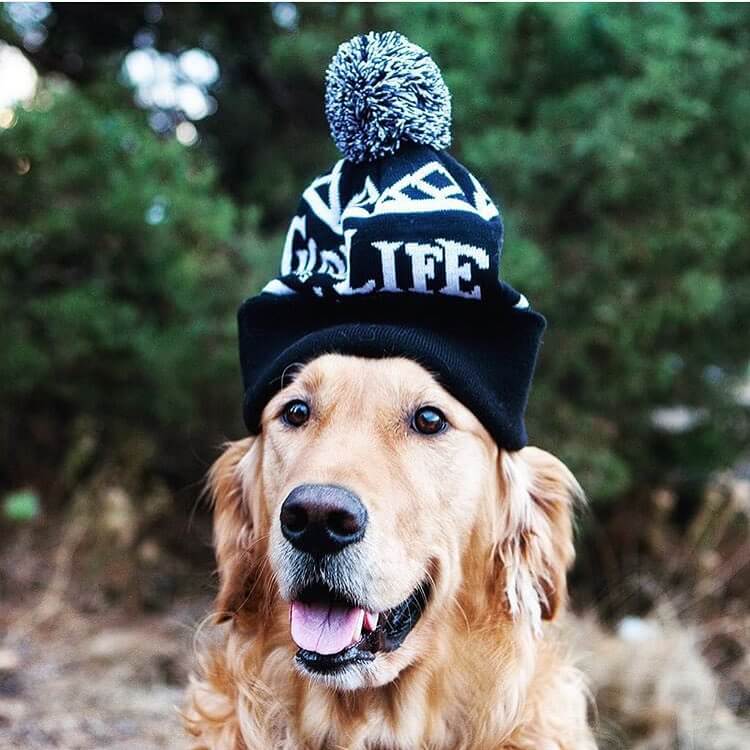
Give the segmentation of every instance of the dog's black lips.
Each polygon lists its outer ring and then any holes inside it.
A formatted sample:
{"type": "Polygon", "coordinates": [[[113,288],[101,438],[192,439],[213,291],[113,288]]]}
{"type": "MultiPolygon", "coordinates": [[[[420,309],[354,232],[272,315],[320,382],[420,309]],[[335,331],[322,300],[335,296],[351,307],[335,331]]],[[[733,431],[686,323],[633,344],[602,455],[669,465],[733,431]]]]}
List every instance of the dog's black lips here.
{"type": "MultiPolygon", "coordinates": [[[[429,583],[424,583],[419,585],[405,601],[395,607],[380,614],[377,627],[373,631],[364,632],[360,640],[340,652],[330,655],[326,655],[300,648],[295,657],[308,671],[320,674],[331,674],[349,665],[372,661],[378,652],[390,652],[400,647],[407,636],[418,622],[427,604],[431,591],[429,583]]],[[[341,603],[348,604],[345,599],[332,593],[324,587],[317,585],[308,588],[297,597],[303,601],[319,601],[323,599],[332,603],[341,603]]]]}

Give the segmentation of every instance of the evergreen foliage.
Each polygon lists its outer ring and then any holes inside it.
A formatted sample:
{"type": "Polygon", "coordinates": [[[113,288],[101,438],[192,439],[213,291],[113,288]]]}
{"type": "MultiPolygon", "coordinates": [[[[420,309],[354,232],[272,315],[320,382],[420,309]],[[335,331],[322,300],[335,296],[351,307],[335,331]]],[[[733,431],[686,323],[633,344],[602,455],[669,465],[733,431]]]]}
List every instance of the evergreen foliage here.
{"type": "Polygon", "coordinates": [[[15,126],[0,133],[0,169],[4,175],[0,214],[0,306],[4,343],[0,351],[2,466],[5,481],[51,482],[83,434],[95,436],[97,446],[90,459],[104,461],[119,453],[121,444],[146,437],[151,444],[149,462],[165,471],[192,454],[223,420],[225,429],[236,426],[241,390],[237,381],[235,306],[253,280],[252,269],[237,248],[251,241],[252,216],[243,217],[231,201],[217,193],[214,171],[175,141],[159,140],[138,115],[109,96],[98,98],[67,87],[60,91],[44,91],[31,111],[18,110],[15,126]]]}

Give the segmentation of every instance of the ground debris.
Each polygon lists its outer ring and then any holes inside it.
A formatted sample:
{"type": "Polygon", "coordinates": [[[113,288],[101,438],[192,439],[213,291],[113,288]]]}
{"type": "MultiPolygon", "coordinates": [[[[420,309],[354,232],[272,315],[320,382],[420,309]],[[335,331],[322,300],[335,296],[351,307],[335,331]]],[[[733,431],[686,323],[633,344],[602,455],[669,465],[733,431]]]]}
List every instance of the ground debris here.
{"type": "Polygon", "coordinates": [[[41,630],[24,634],[11,648],[3,647],[0,655],[10,668],[0,671],[0,747],[28,750],[50,750],[55,747],[70,750],[170,750],[184,747],[185,741],[177,711],[182,702],[184,686],[192,656],[192,637],[196,626],[209,605],[208,600],[177,603],[168,614],[136,616],[120,614],[84,614],[65,608],[41,630]]]}

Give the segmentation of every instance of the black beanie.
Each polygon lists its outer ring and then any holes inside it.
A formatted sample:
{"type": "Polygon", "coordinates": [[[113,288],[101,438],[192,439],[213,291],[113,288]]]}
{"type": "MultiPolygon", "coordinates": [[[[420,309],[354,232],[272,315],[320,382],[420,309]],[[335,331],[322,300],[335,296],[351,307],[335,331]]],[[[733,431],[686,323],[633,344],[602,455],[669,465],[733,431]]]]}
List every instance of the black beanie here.
{"type": "Polygon", "coordinates": [[[407,357],[423,365],[484,424],[499,446],[514,451],[527,443],[523,415],[545,320],[530,308],[527,299],[498,278],[504,228],[498,210],[475,177],[444,150],[450,143],[450,96],[438,69],[425,51],[396,32],[370,33],[340,46],[327,71],[326,111],[332,134],[344,157],[306,189],[288,232],[281,262],[281,274],[239,310],[240,357],[244,384],[244,419],[250,433],[258,434],[263,407],[281,387],[285,370],[328,352],[370,357],[407,357]]]}

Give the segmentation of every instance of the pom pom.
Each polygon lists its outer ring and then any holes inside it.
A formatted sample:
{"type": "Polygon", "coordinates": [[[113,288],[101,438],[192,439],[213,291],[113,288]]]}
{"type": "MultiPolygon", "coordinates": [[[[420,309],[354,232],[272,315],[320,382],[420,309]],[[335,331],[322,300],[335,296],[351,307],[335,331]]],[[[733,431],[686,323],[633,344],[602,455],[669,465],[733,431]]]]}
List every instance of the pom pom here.
{"type": "Polygon", "coordinates": [[[428,145],[441,150],[450,146],[451,105],[450,95],[437,66],[422,48],[410,42],[402,34],[392,31],[357,36],[339,47],[327,70],[325,109],[334,142],[345,158],[352,162],[371,161],[396,152],[403,140],[428,145]]]}

